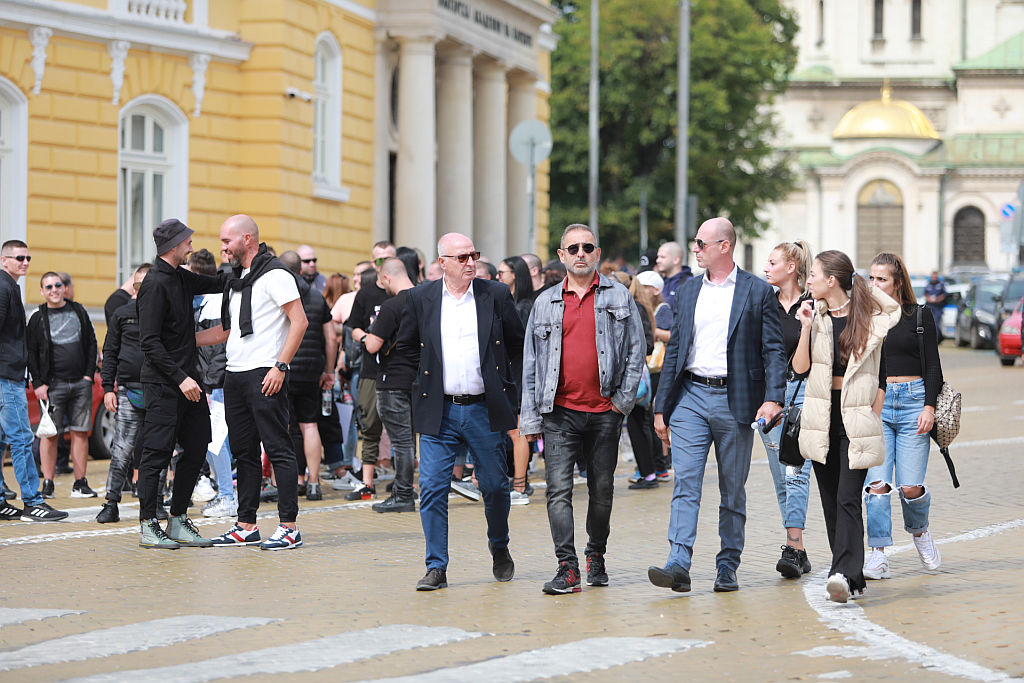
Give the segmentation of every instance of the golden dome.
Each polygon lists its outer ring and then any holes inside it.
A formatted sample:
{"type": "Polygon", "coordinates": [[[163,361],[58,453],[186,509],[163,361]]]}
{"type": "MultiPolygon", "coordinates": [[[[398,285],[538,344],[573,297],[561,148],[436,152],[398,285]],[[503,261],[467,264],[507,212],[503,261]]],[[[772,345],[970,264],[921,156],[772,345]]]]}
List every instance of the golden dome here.
{"type": "Polygon", "coordinates": [[[833,139],[892,138],[904,139],[925,139],[938,140],[939,136],[932,124],[919,108],[907,101],[891,99],[891,90],[887,85],[882,88],[881,99],[864,102],[855,106],[846,113],[832,133],[833,139]]]}

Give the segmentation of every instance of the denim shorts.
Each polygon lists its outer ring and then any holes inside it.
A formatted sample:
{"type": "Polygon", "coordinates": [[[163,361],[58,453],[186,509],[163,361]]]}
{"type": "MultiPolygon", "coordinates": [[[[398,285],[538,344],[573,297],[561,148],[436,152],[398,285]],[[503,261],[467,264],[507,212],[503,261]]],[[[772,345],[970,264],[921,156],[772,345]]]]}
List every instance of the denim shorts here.
{"type": "Polygon", "coordinates": [[[73,381],[59,380],[52,381],[48,389],[48,395],[50,407],[50,414],[59,433],[63,433],[65,417],[69,431],[82,432],[89,432],[92,427],[91,411],[93,388],[93,380],[81,378],[73,381]]]}

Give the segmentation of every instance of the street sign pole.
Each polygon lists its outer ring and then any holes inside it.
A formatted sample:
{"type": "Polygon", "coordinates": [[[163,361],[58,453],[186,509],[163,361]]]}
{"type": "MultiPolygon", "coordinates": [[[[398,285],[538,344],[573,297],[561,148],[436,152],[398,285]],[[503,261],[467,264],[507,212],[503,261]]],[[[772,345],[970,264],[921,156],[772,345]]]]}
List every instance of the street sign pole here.
{"type": "Polygon", "coordinates": [[[528,214],[527,219],[527,237],[528,241],[526,252],[538,252],[535,242],[536,210],[536,166],[550,155],[553,143],[550,131],[544,123],[535,119],[529,119],[516,124],[509,137],[509,149],[514,159],[528,168],[527,185],[528,214]]]}

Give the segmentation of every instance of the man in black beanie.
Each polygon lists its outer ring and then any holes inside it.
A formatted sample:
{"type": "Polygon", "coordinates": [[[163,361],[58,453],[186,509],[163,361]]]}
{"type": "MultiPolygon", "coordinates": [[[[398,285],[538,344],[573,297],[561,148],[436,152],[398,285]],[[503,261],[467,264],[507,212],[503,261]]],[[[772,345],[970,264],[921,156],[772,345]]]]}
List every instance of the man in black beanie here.
{"type": "Polygon", "coordinates": [[[208,547],[213,543],[202,537],[186,514],[211,437],[209,406],[197,379],[195,327],[192,304],[194,295],[223,291],[226,277],[198,275],[182,268],[192,250],[192,230],[177,219],[166,219],[153,229],[153,236],[159,257],[143,281],[137,297],[141,346],[144,356],[141,376],[146,414],[143,432],[138,484],[141,528],[140,547],[174,549],[181,546],[208,547]],[[175,469],[169,522],[165,532],[155,517],[160,499],[160,475],[170,462],[176,442],[184,449],[175,469]]]}

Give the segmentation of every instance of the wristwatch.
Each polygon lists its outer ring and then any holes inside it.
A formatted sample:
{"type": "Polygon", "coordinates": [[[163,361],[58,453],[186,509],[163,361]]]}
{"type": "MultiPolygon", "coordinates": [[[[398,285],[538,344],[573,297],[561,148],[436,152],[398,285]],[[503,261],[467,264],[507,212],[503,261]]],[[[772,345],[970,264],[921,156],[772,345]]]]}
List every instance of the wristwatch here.
{"type": "Polygon", "coordinates": [[[273,366],[282,372],[288,372],[290,368],[288,364],[277,360],[273,366]]]}

